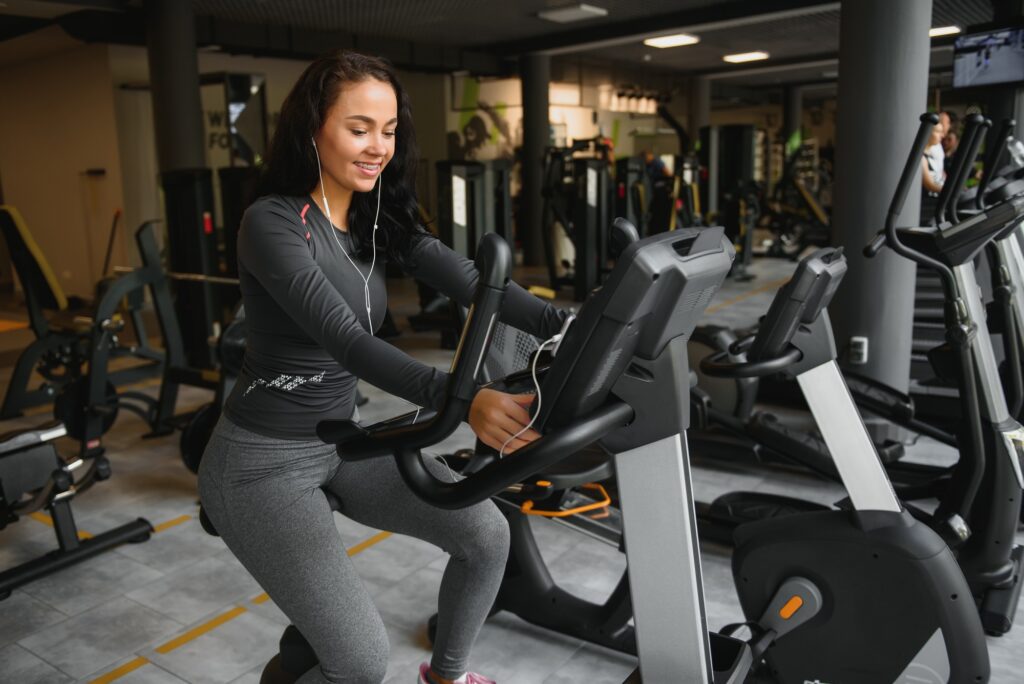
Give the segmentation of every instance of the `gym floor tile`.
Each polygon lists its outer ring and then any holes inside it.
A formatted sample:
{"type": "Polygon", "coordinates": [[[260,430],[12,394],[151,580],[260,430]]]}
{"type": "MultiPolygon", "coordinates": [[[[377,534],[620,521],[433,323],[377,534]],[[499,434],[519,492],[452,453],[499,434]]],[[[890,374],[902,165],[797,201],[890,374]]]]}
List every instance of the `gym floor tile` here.
{"type": "Polygon", "coordinates": [[[352,559],[361,576],[370,580],[371,594],[375,596],[391,587],[418,570],[428,565],[446,554],[440,549],[426,542],[401,535],[394,535],[384,541],[366,549],[352,559]]]}
{"type": "MultiPolygon", "coordinates": [[[[410,684],[416,680],[419,664],[431,659],[431,648],[427,635],[425,623],[411,629],[392,625],[385,618],[385,626],[387,630],[390,648],[388,665],[383,684],[410,684]]],[[[470,667],[478,670],[484,666],[479,665],[474,653],[470,667]]]]}
{"type": "Polygon", "coordinates": [[[70,677],[56,669],[27,650],[15,644],[11,644],[0,649],[0,680],[14,684],[57,684],[73,681],[70,677]]]}
{"type": "Polygon", "coordinates": [[[129,598],[183,624],[191,624],[204,617],[256,595],[262,591],[254,579],[240,567],[232,566],[216,558],[206,558],[170,576],[167,576],[125,594],[129,598]]]}
{"type": "Polygon", "coordinates": [[[124,659],[148,643],[181,630],[180,624],[126,598],[120,597],[102,605],[19,641],[18,644],[63,671],[77,678],[94,673],[124,659]]]}
{"type": "Polygon", "coordinates": [[[489,619],[482,630],[473,650],[471,667],[504,684],[514,682],[521,684],[541,682],[551,673],[567,662],[582,644],[581,640],[542,629],[504,612],[489,619]]]}
{"type": "MultiPolygon", "coordinates": [[[[247,611],[167,653],[160,653],[153,650],[171,639],[165,639],[158,643],[150,643],[147,649],[136,652],[176,676],[193,684],[222,684],[229,682],[266,663],[277,650],[278,642],[283,631],[281,625],[266,619],[247,611]]],[[[193,625],[172,635],[186,634],[197,625],[193,625]]]]}
{"type": "MultiPolygon", "coordinates": [[[[537,680],[545,684],[576,684],[583,682],[590,684],[621,684],[636,668],[636,658],[605,648],[590,644],[583,644],[571,657],[568,661],[543,680],[537,680]]],[[[514,677],[507,684],[533,684],[527,680],[514,677]]]]}
{"type": "Polygon", "coordinates": [[[442,570],[425,567],[410,574],[393,587],[374,596],[374,601],[382,617],[387,623],[405,630],[413,631],[426,628],[430,616],[436,612],[438,603],[438,594],[443,574],[442,570]]]}
{"type": "Polygon", "coordinates": [[[16,590],[11,596],[0,603],[0,647],[4,646],[64,620],[67,616],[20,590],[16,590]]]}
{"type": "MultiPolygon", "coordinates": [[[[187,683],[151,662],[145,664],[116,678],[116,684],[187,684],[187,683]]],[[[138,660],[138,656],[133,655],[123,661],[119,662],[112,667],[103,670],[80,680],[75,684],[88,684],[105,674],[116,670],[120,667],[138,660]]]]}
{"type": "Polygon", "coordinates": [[[571,553],[561,554],[556,560],[548,562],[549,571],[557,584],[571,593],[590,601],[603,603],[621,578],[626,568],[625,556],[615,547],[588,539],[589,543],[577,545],[571,553]]]}
{"type": "MultiPolygon", "coordinates": [[[[222,552],[226,547],[220,539],[208,535],[202,528],[198,519],[198,506],[194,510],[184,515],[191,515],[189,520],[156,534],[146,543],[125,545],[118,548],[117,552],[166,574],[173,574],[199,561],[222,552]]],[[[150,521],[156,525],[161,521],[150,521]]]]}
{"type": "Polygon", "coordinates": [[[263,665],[261,665],[232,681],[228,684],[260,684],[261,674],[262,676],[263,665]]]}
{"type": "Polygon", "coordinates": [[[76,615],[132,590],[161,578],[163,573],[117,553],[107,552],[51,574],[25,586],[22,591],[68,615],[76,615]]]}

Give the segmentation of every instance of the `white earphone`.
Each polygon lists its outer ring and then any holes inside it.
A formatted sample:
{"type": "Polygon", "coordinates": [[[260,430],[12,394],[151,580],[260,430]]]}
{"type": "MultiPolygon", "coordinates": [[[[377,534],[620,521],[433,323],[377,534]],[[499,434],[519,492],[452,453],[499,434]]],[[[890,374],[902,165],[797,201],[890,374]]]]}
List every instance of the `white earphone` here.
{"type": "Polygon", "coordinates": [[[344,248],[337,237],[335,228],[331,217],[329,205],[326,196],[322,176],[321,164],[315,139],[311,137],[316,157],[323,204],[330,226],[330,230],[334,237],[335,241],[364,283],[364,300],[370,333],[373,334],[373,329],[371,313],[371,301],[369,289],[369,281],[372,276],[376,258],[376,250],[375,239],[378,226],[378,221],[380,209],[381,195],[382,175],[378,175],[377,188],[377,205],[372,234],[372,257],[370,271],[364,276],[354,261],[344,248]]]}

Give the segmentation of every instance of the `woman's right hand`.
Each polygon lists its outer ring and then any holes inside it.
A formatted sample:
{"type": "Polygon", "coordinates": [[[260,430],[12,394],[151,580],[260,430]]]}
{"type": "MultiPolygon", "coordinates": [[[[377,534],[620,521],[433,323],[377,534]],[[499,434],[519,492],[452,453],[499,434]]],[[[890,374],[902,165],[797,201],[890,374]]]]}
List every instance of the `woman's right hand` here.
{"type": "MultiPolygon", "coordinates": [[[[469,411],[468,421],[470,426],[483,443],[499,452],[511,436],[519,432],[530,422],[530,416],[527,409],[534,400],[535,394],[510,394],[487,388],[480,390],[474,398],[469,411]]],[[[539,438],[540,434],[531,428],[511,441],[504,448],[504,454],[511,453],[539,438]]]]}

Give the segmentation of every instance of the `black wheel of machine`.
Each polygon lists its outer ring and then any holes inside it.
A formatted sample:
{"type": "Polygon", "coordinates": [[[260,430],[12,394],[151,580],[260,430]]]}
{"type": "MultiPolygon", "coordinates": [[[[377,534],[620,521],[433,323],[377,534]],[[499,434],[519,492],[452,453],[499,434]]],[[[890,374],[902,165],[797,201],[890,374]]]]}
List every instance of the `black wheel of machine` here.
{"type": "Polygon", "coordinates": [[[280,654],[276,654],[266,665],[261,675],[260,684],[290,684],[297,680],[297,676],[287,672],[282,668],[280,662],[281,658],[280,654]]]}
{"type": "Polygon", "coordinates": [[[197,473],[204,452],[220,415],[220,409],[213,403],[208,403],[199,408],[182,430],[180,449],[182,461],[191,472],[197,473]]]}
{"type": "MultiPolygon", "coordinates": [[[[81,441],[85,435],[87,419],[89,386],[87,377],[82,377],[64,386],[57,395],[54,404],[53,415],[66,426],[68,436],[81,441]]],[[[108,381],[105,386],[105,398],[101,404],[91,409],[102,414],[101,435],[109,431],[116,420],[118,412],[118,396],[115,386],[108,381]]]]}

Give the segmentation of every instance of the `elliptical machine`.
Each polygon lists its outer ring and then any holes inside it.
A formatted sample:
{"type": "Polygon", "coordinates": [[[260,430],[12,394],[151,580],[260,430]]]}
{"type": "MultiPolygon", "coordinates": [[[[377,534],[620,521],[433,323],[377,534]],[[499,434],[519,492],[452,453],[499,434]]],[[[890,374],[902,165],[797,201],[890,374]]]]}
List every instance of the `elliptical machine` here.
{"type": "Polygon", "coordinates": [[[939,122],[935,114],[924,114],[884,228],[864,250],[869,258],[885,247],[939,274],[945,297],[946,343],[932,354],[938,366],[959,377],[963,420],[957,437],[961,455],[934,519],[964,542],[958,549],[958,560],[979,607],[985,629],[992,634],[1003,634],[1011,628],[1021,592],[1021,567],[1024,549],[1013,542],[1024,488],[1021,459],[1024,454],[1024,429],[1009,413],[985,319],[983,302],[972,259],[992,240],[999,241],[1017,229],[1017,219],[1024,211],[1024,198],[1016,197],[960,223],[896,229],[895,219],[912,184],[931,129],[939,122]]]}

